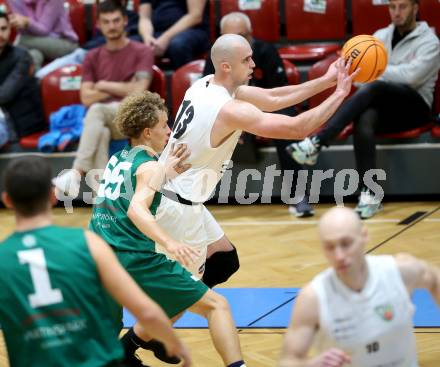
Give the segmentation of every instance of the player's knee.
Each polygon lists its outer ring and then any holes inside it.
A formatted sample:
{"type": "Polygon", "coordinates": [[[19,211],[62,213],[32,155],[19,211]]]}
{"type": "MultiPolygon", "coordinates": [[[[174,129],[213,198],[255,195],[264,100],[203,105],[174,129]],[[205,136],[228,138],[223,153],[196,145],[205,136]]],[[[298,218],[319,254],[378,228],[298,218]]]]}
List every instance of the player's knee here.
{"type": "Polygon", "coordinates": [[[207,317],[210,313],[215,312],[221,311],[226,312],[230,312],[229,305],[225,297],[211,290],[209,290],[205,295],[201,301],[199,307],[199,311],[203,316],[207,317]]]}
{"type": "Polygon", "coordinates": [[[206,264],[205,271],[203,277],[203,282],[211,288],[218,284],[226,282],[235,272],[237,272],[240,266],[238,255],[235,246],[232,251],[222,252],[216,252],[210,257],[206,260],[206,264]]]}
{"type": "Polygon", "coordinates": [[[104,119],[104,113],[103,109],[105,108],[105,105],[101,103],[93,103],[89,108],[86,114],[84,121],[93,123],[96,119],[100,119],[100,120],[104,119]]]}

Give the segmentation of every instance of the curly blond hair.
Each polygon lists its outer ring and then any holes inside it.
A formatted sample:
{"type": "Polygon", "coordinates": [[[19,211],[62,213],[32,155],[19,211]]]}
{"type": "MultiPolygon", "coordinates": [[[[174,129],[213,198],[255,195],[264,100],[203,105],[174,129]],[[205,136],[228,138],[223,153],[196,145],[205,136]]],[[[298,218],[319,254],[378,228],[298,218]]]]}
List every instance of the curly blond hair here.
{"type": "Polygon", "coordinates": [[[163,99],[156,93],[145,91],[146,92],[137,93],[130,95],[123,99],[118,109],[115,119],[115,123],[121,133],[130,138],[138,138],[144,129],[153,127],[159,122],[158,113],[160,111],[168,112],[167,108],[163,99]]]}

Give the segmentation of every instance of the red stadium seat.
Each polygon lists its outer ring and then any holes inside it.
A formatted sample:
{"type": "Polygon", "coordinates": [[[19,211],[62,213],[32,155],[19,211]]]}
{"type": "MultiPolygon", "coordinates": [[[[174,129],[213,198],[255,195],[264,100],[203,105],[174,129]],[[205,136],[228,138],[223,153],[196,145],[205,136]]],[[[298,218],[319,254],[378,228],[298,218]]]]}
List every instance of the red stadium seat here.
{"type": "Polygon", "coordinates": [[[161,69],[155,65],[153,65],[153,79],[149,89],[150,91],[158,93],[162,98],[166,100],[167,91],[166,90],[166,79],[165,75],[161,69]]]}
{"type": "Polygon", "coordinates": [[[320,60],[333,53],[339,50],[340,48],[339,44],[333,44],[315,43],[313,44],[305,44],[291,45],[286,47],[282,47],[277,50],[282,58],[295,62],[296,61],[316,61],[320,60]]]}
{"type": "Polygon", "coordinates": [[[344,39],[346,22],[345,11],[345,2],[338,0],[328,0],[326,6],[326,11],[324,14],[314,13],[304,11],[304,0],[292,0],[285,2],[286,28],[287,39],[290,41],[321,41],[321,43],[298,44],[280,48],[279,51],[281,57],[293,61],[318,61],[330,54],[337,51],[340,47],[338,43],[322,43],[325,40],[331,41],[344,39]],[[301,21],[301,26],[297,26],[300,19],[301,21]]]}
{"type": "Polygon", "coordinates": [[[95,4],[92,4],[91,18],[92,30],[92,35],[93,37],[96,36],[97,32],[97,3],[93,3],[95,4]]]}
{"type": "Polygon", "coordinates": [[[433,124],[428,122],[426,125],[413,129],[397,133],[381,134],[378,136],[382,138],[397,139],[413,139],[418,137],[423,133],[428,131],[432,129],[433,124]]]}
{"type": "Polygon", "coordinates": [[[206,6],[209,6],[209,25],[210,39],[211,43],[213,43],[217,37],[216,26],[217,22],[216,15],[216,7],[215,0],[209,0],[209,4],[206,6]]]}
{"type": "Polygon", "coordinates": [[[299,72],[297,68],[294,64],[287,60],[283,60],[283,62],[286,74],[288,80],[288,84],[291,85],[299,84],[300,82],[300,76],[299,72]]]}
{"type": "Polygon", "coordinates": [[[332,40],[339,40],[345,38],[345,27],[346,23],[345,10],[345,5],[344,1],[338,0],[327,0],[326,6],[326,10],[324,14],[314,13],[304,11],[304,0],[291,0],[285,2],[286,30],[287,39],[290,41],[309,41],[332,40]]]}
{"type": "Polygon", "coordinates": [[[55,70],[44,77],[41,81],[41,94],[43,105],[44,114],[47,122],[48,120],[51,113],[56,111],[62,107],[68,105],[81,103],[79,92],[81,80],[82,65],[69,65],[55,70]]]}
{"type": "Polygon", "coordinates": [[[195,60],[183,66],[178,69],[173,73],[171,81],[172,95],[172,103],[173,115],[174,118],[180,105],[182,101],[186,91],[191,85],[191,84],[202,76],[203,71],[205,63],[205,60],[195,60]]]}
{"type": "Polygon", "coordinates": [[[419,10],[420,20],[427,21],[430,26],[435,28],[437,35],[440,35],[440,0],[420,0],[419,10]]]}
{"type": "Polygon", "coordinates": [[[47,131],[40,131],[42,132],[35,133],[21,138],[19,142],[20,146],[25,149],[36,149],[38,144],[39,138],[43,135],[47,133],[47,131]]]}
{"type": "MultiPolygon", "coordinates": [[[[65,105],[76,104],[80,104],[79,90],[81,78],[81,65],[70,65],[57,69],[50,73],[41,80],[41,93],[44,115],[47,122],[51,113],[56,111],[65,105]]],[[[44,131],[24,137],[20,139],[20,144],[23,148],[30,149],[35,149],[37,146],[39,137],[45,133],[44,131]]]]}
{"type": "Polygon", "coordinates": [[[85,43],[87,39],[86,32],[86,23],[85,6],[81,0],[67,0],[65,3],[66,9],[67,7],[69,11],[71,24],[79,39],[79,44],[85,43]]]}
{"type": "Polygon", "coordinates": [[[372,34],[379,29],[387,26],[390,22],[390,18],[387,4],[379,5],[373,5],[372,0],[354,0],[356,1],[351,1],[352,11],[353,35],[368,34],[372,34]]]}
{"type": "MultiPolygon", "coordinates": [[[[240,9],[239,0],[220,0],[220,17],[222,17],[230,12],[239,11],[246,13],[250,18],[253,28],[253,34],[256,38],[267,41],[278,41],[280,36],[279,0],[265,0],[261,1],[261,7],[258,9],[240,9]]],[[[260,2],[253,2],[257,4],[260,2]]]]}

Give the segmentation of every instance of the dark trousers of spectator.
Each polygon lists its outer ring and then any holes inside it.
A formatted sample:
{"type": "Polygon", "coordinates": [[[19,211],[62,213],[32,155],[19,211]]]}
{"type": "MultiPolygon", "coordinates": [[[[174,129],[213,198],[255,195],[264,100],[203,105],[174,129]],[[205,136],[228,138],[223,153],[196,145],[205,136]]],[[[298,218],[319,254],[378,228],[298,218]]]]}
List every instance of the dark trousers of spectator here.
{"type": "Polygon", "coordinates": [[[432,119],[430,108],[419,94],[412,88],[404,84],[376,81],[362,87],[346,100],[328,122],[325,127],[317,135],[321,145],[327,145],[348,125],[352,122],[354,123],[353,141],[357,168],[361,182],[366,171],[376,168],[376,157],[375,136],[380,134],[397,133],[413,129],[424,125],[432,119]]]}
{"type": "MultiPolygon", "coordinates": [[[[174,70],[186,64],[199,56],[209,49],[209,33],[200,29],[189,29],[182,32],[173,37],[166,52],[165,56],[171,59],[171,65],[174,70]]],[[[155,38],[159,37],[162,32],[155,32],[155,38]]]]}

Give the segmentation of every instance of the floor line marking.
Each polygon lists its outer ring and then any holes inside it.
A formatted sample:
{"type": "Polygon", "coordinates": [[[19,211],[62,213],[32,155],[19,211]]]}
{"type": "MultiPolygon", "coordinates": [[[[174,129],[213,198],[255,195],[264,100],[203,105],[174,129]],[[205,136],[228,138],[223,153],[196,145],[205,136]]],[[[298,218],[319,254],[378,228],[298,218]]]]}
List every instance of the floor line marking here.
{"type": "Polygon", "coordinates": [[[366,251],[366,254],[369,254],[380,247],[385,244],[392,239],[396,238],[398,236],[410,228],[414,226],[418,223],[423,221],[423,220],[436,212],[440,210],[440,206],[438,207],[433,209],[432,211],[428,212],[424,215],[411,223],[411,224],[407,225],[401,230],[381,242],[377,245],[370,249],[370,250],[366,251]]]}
{"type": "MultiPolygon", "coordinates": [[[[231,222],[227,221],[219,221],[218,223],[222,226],[247,226],[245,225],[251,226],[274,225],[315,225],[320,222],[317,220],[295,220],[289,221],[241,221],[240,222],[236,221],[231,222]]],[[[370,219],[364,222],[367,224],[393,223],[399,223],[402,219],[370,219]]]]}

